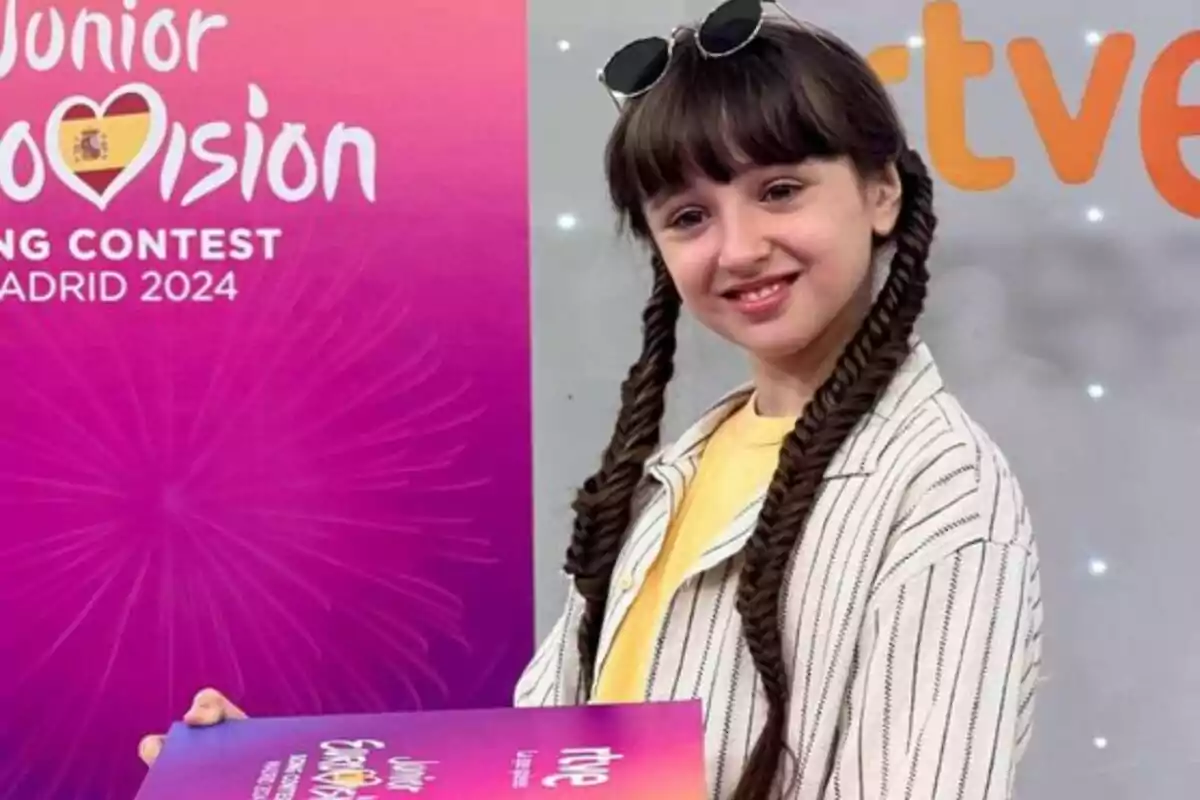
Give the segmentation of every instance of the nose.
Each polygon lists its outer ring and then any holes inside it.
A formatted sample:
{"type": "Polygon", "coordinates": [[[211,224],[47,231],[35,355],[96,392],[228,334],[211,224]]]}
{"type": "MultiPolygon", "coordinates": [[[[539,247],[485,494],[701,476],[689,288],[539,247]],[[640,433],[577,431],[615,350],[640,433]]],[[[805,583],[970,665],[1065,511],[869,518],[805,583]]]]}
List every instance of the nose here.
{"type": "Polygon", "coordinates": [[[719,268],[736,273],[756,272],[769,257],[772,249],[770,240],[750,209],[730,208],[722,216],[720,228],[721,239],[718,260],[719,268]]]}

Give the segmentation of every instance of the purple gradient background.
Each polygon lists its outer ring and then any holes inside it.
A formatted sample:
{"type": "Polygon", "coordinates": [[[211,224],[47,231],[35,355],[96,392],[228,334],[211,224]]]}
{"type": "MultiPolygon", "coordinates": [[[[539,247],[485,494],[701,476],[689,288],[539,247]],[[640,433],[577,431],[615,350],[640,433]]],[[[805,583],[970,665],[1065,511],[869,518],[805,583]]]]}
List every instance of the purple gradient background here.
{"type": "MultiPolygon", "coordinates": [[[[240,154],[249,82],[260,84],[272,107],[263,125],[268,145],[284,121],[303,122],[317,150],[335,121],[368,128],[379,142],[378,202],[363,200],[349,156],[337,197],[290,205],[271,198],[264,179],[254,202],[243,202],[235,182],[184,210],[177,200],[209,168],[189,156],[173,203],[156,194],[163,153],[102,213],[49,177],[41,197],[23,206],[4,199],[2,228],[46,227],[59,244],[74,227],[281,227],[278,259],[237,265],[240,294],[234,303],[81,305],[0,303],[0,670],[0,798],[11,800],[128,800],[145,773],[135,752],[140,735],[165,729],[203,685],[218,685],[256,716],[503,705],[532,648],[532,542],[524,2],[214,0],[199,7],[230,16],[230,27],[204,37],[200,72],[107,74],[92,57],[84,74],[67,63],[40,75],[23,66],[0,81],[5,125],[26,118],[39,139],[45,116],[60,98],[77,92],[101,99],[126,81],[145,81],[163,94],[171,120],[188,126],[226,119],[236,132],[227,152],[240,154]]],[[[62,249],[47,264],[4,264],[3,269],[76,268],[62,249]]],[[[118,0],[89,0],[86,7],[118,16],[118,0]]],[[[85,0],[58,0],[54,5],[70,20],[85,0]]],[[[163,5],[142,0],[139,21],[163,5]]],[[[134,277],[147,265],[116,265],[134,277]]]]}
{"type": "MultiPolygon", "coordinates": [[[[487,800],[511,796],[576,796],[602,800],[705,800],[702,711],[698,702],[629,706],[603,706],[434,713],[409,716],[261,720],[200,730],[179,727],[171,732],[171,743],[135,800],[247,800],[265,763],[303,754],[309,758],[295,797],[308,797],[322,741],[376,739],[388,746],[369,757],[368,767],[386,775],[387,760],[394,756],[439,763],[430,770],[435,779],[421,795],[456,800],[487,800]],[[610,747],[623,757],[612,766],[610,783],[572,790],[564,784],[553,790],[540,786],[540,779],[554,772],[558,750],[570,747],[610,747]],[[536,750],[529,787],[514,790],[510,773],[513,759],[522,750],[536,750]]],[[[411,796],[375,787],[363,793],[387,797],[411,796]]]]}

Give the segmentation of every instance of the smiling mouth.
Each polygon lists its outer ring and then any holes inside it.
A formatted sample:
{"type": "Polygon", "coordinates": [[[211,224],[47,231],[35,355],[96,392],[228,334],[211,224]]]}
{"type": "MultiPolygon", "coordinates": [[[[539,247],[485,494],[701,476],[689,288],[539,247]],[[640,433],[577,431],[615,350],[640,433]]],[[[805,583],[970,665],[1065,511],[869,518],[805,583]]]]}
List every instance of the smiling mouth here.
{"type": "Polygon", "coordinates": [[[783,290],[788,286],[796,282],[799,277],[798,273],[784,275],[767,282],[760,281],[746,287],[733,289],[722,292],[720,296],[729,300],[745,302],[753,302],[765,299],[783,290]]]}

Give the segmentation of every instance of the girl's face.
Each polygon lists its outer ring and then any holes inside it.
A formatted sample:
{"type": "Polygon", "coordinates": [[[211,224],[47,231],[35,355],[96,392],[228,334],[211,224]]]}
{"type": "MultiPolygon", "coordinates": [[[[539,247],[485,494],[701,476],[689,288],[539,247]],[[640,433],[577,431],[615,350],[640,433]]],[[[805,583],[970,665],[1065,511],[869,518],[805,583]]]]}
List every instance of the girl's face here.
{"type": "Polygon", "coordinates": [[[851,332],[870,305],[873,236],[887,236],[895,226],[900,206],[900,182],[894,168],[877,178],[863,179],[848,160],[809,160],[797,165],[747,168],[726,185],[701,177],[679,193],[652,199],[644,208],[653,239],[686,306],[707,327],[767,363],[785,360],[806,350],[826,329],[846,327],[851,332]]]}

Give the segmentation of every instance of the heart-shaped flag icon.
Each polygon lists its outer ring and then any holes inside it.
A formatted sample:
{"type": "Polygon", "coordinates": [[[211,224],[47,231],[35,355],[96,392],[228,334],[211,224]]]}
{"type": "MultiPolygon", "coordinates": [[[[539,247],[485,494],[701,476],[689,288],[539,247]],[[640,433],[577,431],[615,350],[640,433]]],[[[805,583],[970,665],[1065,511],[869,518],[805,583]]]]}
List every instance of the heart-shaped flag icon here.
{"type": "Polygon", "coordinates": [[[119,192],[141,172],[157,153],[165,137],[167,122],[166,107],[160,95],[147,84],[133,83],[118,88],[101,103],[81,95],[67,97],[50,112],[45,132],[45,151],[51,168],[69,189],[103,210],[119,192]]]}

